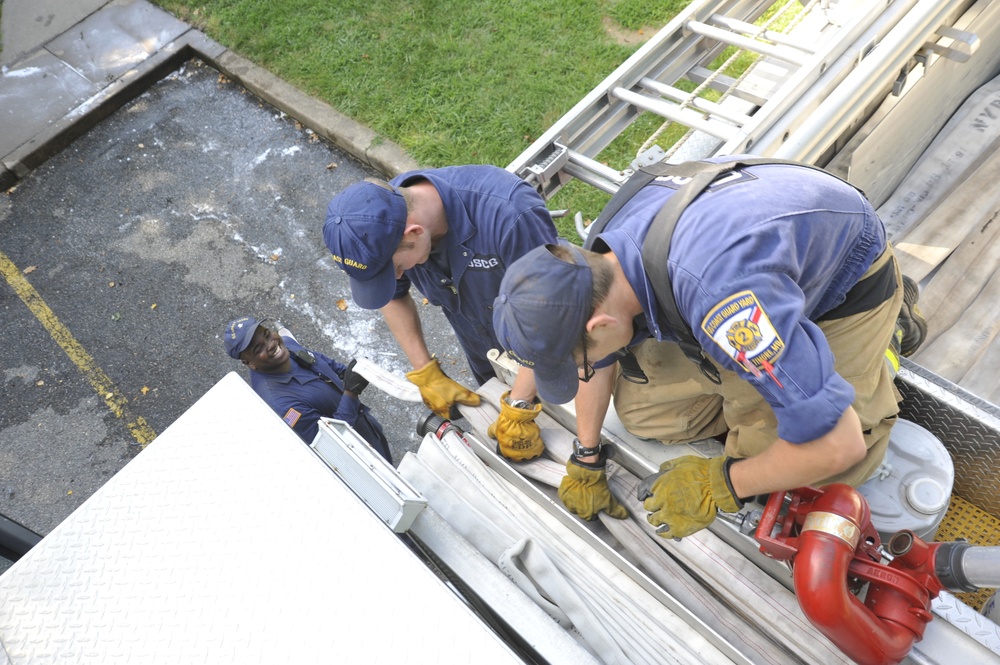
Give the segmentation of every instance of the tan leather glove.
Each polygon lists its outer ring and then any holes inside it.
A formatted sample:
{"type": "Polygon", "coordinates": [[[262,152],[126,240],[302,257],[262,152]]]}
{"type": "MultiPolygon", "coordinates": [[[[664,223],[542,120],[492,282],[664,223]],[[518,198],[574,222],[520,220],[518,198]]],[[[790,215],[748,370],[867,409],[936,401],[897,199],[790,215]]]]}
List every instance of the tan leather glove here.
{"type": "Polygon", "coordinates": [[[717,510],[728,512],[738,512],[743,504],[734,494],[728,472],[729,466],[736,460],[726,457],[704,458],[697,456],[685,456],[661,464],[659,473],[646,477],[639,485],[637,493],[649,515],[646,520],[658,527],[657,533],[664,538],[682,538],[696,532],[709,525],[715,518],[717,510]]]}
{"type": "Polygon", "coordinates": [[[558,492],[558,496],[568,510],[582,519],[590,521],[596,519],[599,512],[603,511],[613,518],[624,519],[629,515],[627,509],[617,501],[610,491],[605,470],[607,458],[602,455],[599,462],[591,464],[578,461],[573,455],[566,464],[567,474],[562,480],[558,492]]]}
{"type": "Polygon", "coordinates": [[[439,416],[446,419],[450,418],[450,407],[456,403],[477,407],[480,403],[480,396],[446,376],[440,368],[437,358],[432,358],[430,362],[424,366],[405,375],[411,382],[418,386],[422,399],[426,406],[439,416]]]}
{"type": "Polygon", "coordinates": [[[516,462],[529,460],[540,456],[544,450],[544,444],[541,438],[540,429],[534,421],[543,408],[540,403],[534,404],[530,409],[514,407],[507,402],[511,391],[506,391],[500,399],[500,413],[497,419],[488,429],[488,435],[498,441],[498,451],[504,457],[516,462]]]}

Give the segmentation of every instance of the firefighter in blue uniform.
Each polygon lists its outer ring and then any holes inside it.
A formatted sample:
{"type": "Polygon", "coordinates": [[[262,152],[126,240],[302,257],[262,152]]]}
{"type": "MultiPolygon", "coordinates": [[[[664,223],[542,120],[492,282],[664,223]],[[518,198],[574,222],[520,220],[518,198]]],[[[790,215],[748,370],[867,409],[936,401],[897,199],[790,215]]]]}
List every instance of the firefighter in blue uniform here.
{"type": "Polygon", "coordinates": [[[281,335],[275,322],[269,319],[259,320],[246,316],[228,322],[223,333],[223,341],[228,356],[239,360],[250,369],[250,387],[307,443],[311,443],[317,434],[319,417],[327,417],[343,421],[361,435],[383,458],[392,463],[389,446],[380,424],[370,413],[368,408],[358,398],[369,382],[353,370],[354,360],[345,365],[320,353],[306,349],[290,336],[281,335]]]}
{"type": "MultiPolygon", "coordinates": [[[[330,200],[323,229],[324,239],[335,263],[349,276],[354,301],[361,307],[379,310],[414,369],[406,375],[418,387],[427,406],[443,417],[448,417],[453,404],[479,405],[479,396],[445,375],[428,348],[421,329],[420,318],[409,287],[415,286],[431,304],[442,308],[464,350],[476,381],[481,384],[495,375],[486,353],[499,345],[493,330],[492,305],[505,270],[532,248],[557,241],[556,230],[542,198],[523,180],[496,166],[468,165],[407,172],[387,182],[368,180],[352,185],[330,200]]],[[[541,410],[530,371],[520,371],[510,391],[501,398],[499,417],[489,434],[498,440],[498,452],[516,462],[540,456],[545,447],[534,419],[541,410]]]]}
{"type": "Polygon", "coordinates": [[[786,164],[742,166],[721,174],[682,211],[673,230],[666,267],[677,309],[703,356],[703,365],[690,362],[666,320],[658,289],[643,258],[643,244],[659,211],[688,179],[663,177],[646,184],[615,214],[591,244],[593,252],[563,245],[537,248],[509,268],[495,305],[495,325],[502,344],[518,361],[533,368],[542,399],[563,403],[576,396],[578,439],[559,492],[565,506],[587,520],[603,510],[619,518],[627,513],[608,491],[599,431],[613,392],[616,411],[628,430],[640,436],[676,444],[715,436],[725,442],[725,456],[709,459],[690,455],[668,462],[639,487],[649,519],[665,537],[683,537],[710,524],[718,509],[735,512],[747,497],[814,484],[864,482],[883,460],[900,399],[886,355],[911,353],[922,338],[919,313],[912,302],[904,302],[902,281],[881,221],[862,194],[846,183],[816,169],[786,164]],[[615,371],[631,350],[640,370],[615,371]]]}

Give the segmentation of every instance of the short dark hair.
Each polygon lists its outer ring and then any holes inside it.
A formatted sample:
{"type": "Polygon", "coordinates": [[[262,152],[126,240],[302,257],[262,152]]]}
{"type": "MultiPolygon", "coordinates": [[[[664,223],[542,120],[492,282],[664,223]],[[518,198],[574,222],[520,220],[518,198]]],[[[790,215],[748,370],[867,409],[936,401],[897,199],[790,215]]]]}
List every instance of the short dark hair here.
{"type": "MultiPolygon", "coordinates": [[[[600,254],[581,248],[577,248],[589,267],[592,275],[592,297],[588,314],[585,321],[590,319],[596,310],[607,298],[614,279],[614,271],[611,265],[600,254]]],[[[549,248],[553,255],[560,259],[570,263],[574,262],[570,248],[561,245],[557,245],[549,248]]],[[[594,344],[584,328],[581,342],[590,348],[594,344]]],[[[583,352],[579,343],[574,349],[574,352],[583,352]]]]}

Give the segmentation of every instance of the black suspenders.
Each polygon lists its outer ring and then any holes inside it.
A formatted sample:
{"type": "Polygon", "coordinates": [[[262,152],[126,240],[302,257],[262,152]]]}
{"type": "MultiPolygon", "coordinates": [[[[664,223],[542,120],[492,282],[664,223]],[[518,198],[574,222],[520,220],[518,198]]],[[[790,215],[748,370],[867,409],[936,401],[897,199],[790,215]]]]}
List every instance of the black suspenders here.
{"type": "MultiPolygon", "coordinates": [[[[705,376],[715,383],[721,382],[718,370],[708,359],[690,327],[681,316],[673,293],[668,271],[668,255],[673,232],[679,218],[688,205],[707,188],[720,175],[745,166],[780,164],[809,168],[832,175],[818,167],[793,161],[762,157],[747,157],[719,163],[701,161],[672,164],[661,162],[641,168],[624,183],[591,226],[584,247],[589,249],[610,220],[637,192],[658,177],[690,178],[667,201],[657,214],[649,229],[642,246],[642,261],[658,303],[672,333],[678,338],[680,346],[686,357],[698,365],[705,376]]],[[[631,372],[635,372],[631,365],[636,363],[627,361],[631,372]]]]}

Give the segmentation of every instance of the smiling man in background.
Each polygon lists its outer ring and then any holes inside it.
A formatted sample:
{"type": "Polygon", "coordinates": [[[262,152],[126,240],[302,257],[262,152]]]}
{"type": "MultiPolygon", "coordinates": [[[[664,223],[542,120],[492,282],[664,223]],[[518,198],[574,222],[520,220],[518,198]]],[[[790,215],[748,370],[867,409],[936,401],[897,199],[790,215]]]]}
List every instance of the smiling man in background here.
{"type": "Polygon", "coordinates": [[[380,424],[358,398],[369,382],[353,369],[355,360],[345,365],[320,353],[304,349],[290,334],[282,335],[275,321],[244,316],[228,323],[223,333],[224,348],[229,356],[242,362],[250,371],[251,388],[309,445],[317,435],[320,416],[346,422],[383,457],[392,464],[390,449],[380,424]]]}

